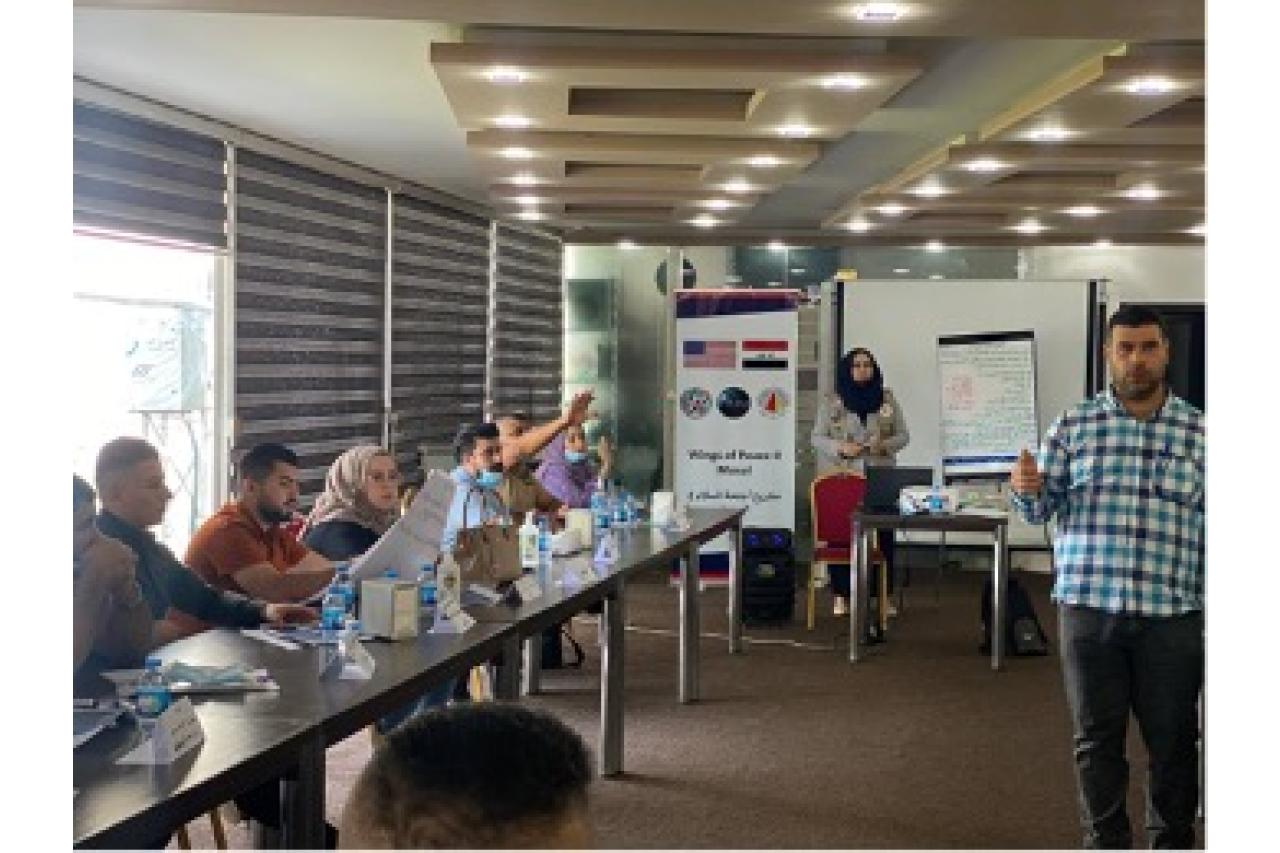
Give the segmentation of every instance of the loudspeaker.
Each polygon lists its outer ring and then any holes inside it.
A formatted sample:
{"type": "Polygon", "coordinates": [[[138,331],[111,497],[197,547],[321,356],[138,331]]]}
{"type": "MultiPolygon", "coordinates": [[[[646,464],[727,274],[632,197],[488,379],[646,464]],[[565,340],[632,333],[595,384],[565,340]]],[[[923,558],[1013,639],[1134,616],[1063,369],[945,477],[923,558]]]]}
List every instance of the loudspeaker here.
{"type": "Polygon", "coordinates": [[[784,528],[744,528],[742,535],[743,567],[743,620],[749,624],[789,622],[793,617],[796,588],[796,571],[791,531],[784,528]]]}

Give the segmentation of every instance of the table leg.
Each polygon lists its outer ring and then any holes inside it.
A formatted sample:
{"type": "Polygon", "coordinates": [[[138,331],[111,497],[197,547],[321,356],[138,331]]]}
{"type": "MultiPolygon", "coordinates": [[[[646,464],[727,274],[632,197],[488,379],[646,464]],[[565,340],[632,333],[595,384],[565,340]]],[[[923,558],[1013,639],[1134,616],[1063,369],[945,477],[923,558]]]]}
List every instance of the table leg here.
{"type": "Polygon", "coordinates": [[[616,592],[604,600],[601,622],[605,627],[603,643],[601,647],[601,727],[599,757],[599,771],[602,776],[619,775],[623,770],[624,715],[624,584],[620,578],[616,592]]]}
{"type": "Polygon", "coordinates": [[[523,695],[535,695],[541,692],[541,663],[543,639],[541,633],[526,638],[523,643],[522,690],[523,695]]]}
{"type": "Polygon", "coordinates": [[[682,705],[697,701],[699,682],[698,672],[699,617],[698,576],[698,547],[694,542],[681,558],[681,571],[679,604],[680,618],[678,664],[679,675],[678,700],[682,705]]]}
{"type": "Polygon", "coordinates": [[[735,655],[743,652],[743,633],[742,610],[743,581],[745,572],[742,542],[742,531],[741,518],[731,532],[731,569],[729,583],[729,652],[735,655]]]}
{"type": "Polygon", "coordinates": [[[850,623],[849,658],[850,662],[857,662],[860,658],[860,645],[863,628],[866,623],[865,600],[867,590],[869,539],[868,531],[858,522],[854,521],[852,527],[851,542],[856,550],[855,562],[850,567],[850,596],[849,605],[850,623]]]}
{"type": "Polygon", "coordinates": [[[993,556],[992,639],[991,645],[992,653],[991,666],[993,670],[1000,670],[1003,665],[1005,633],[1004,629],[1009,566],[1009,555],[1007,543],[1007,527],[998,526],[994,535],[993,556]]]}
{"type": "Polygon", "coordinates": [[[287,773],[282,781],[282,800],[283,810],[280,842],[283,849],[322,849],[325,845],[325,746],[321,733],[317,732],[305,739],[299,748],[297,765],[287,773]]]}
{"type": "Polygon", "coordinates": [[[522,653],[521,644],[521,638],[515,633],[503,641],[502,652],[502,662],[498,669],[496,683],[494,690],[496,700],[503,702],[518,702],[520,694],[520,665],[522,653]]]}

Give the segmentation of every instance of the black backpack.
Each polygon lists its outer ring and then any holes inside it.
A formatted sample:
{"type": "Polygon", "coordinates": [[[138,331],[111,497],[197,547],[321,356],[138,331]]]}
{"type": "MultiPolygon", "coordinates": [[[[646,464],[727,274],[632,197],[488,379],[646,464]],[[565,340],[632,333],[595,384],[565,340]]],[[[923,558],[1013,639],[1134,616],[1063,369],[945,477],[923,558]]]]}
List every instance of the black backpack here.
{"type": "MultiPolygon", "coordinates": [[[[1005,649],[1008,654],[1019,656],[1035,656],[1048,654],[1048,639],[1038,619],[1029,595],[1015,578],[1009,577],[1007,583],[1005,614],[1005,649]]],[[[981,601],[981,619],[983,638],[980,648],[981,654],[989,654],[991,641],[992,580],[989,576],[984,584],[981,601]]]]}

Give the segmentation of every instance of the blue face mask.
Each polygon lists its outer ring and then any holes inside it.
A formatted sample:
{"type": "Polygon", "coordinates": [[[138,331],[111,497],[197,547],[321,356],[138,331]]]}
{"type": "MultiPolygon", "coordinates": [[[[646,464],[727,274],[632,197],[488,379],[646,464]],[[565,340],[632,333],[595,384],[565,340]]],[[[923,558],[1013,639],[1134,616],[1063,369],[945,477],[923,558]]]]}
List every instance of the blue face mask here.
{"type": "Polygon", "coordinates": [[[564,455],[566,462],[573,464],[581,463],[586,460],[587,454],[582,451],[565,450],[564,455]]]}
{"type": "Polygon", "coordinates": [[[475,479],[478,486],[485,489],[496,489],[503,481],[503,473],[499,471],[486,470],[479,473],[475,479]]]}

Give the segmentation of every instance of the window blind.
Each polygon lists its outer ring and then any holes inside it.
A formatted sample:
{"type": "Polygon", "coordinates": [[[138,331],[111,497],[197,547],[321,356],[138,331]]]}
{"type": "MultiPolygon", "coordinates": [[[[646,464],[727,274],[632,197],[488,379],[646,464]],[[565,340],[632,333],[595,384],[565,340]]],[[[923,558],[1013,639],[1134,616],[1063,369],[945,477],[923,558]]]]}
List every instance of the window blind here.
{"type": "Polygon", "coordinates": [[[496,222],[493,227],[493,265],[490,370],[490,413],[497,416],[514,411],[525,411],[536,421],[553,418],[560,413],[563,373],[563,307],[562,242],[554,237],[496,222]]]}
{"type": "Polygon", "coordinates": [[[235,382],[236,445],[242,449],[263,441],[283,442],[300,455],[302,502],[308,508],[322,489],[326,469],[340,453],[357,444],[382,443],[386,212],[386,191],[247,150],[236,151],[236,210],[235,382]]]}
{"type": "Polygon", "coordinates": [[[223,141],[210,137],[79,102],[73,102],[73,218],[76,226],[121,232],[219,249],[226,248],[226,153],[223,141]]]}
{"type": "Polygon", "coordinates": [[[402,474],[414,483],[422,478],[419,451],[424,444],[437,448],[449,445],[459,424],[483,419],[489,289],[489,221],[483,217],[458,211],[406,195],[393,196],[392,291],[392,443],[402,474]]]}

